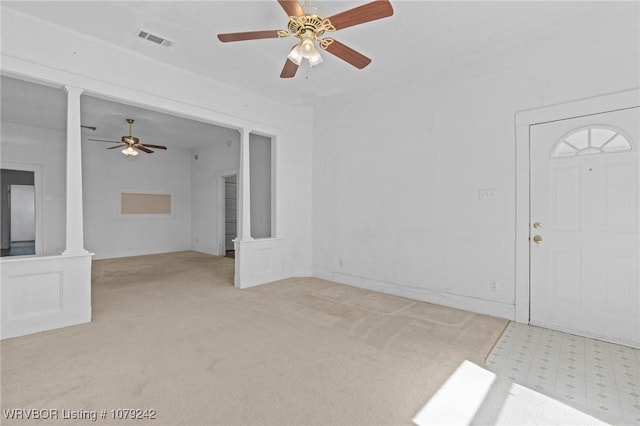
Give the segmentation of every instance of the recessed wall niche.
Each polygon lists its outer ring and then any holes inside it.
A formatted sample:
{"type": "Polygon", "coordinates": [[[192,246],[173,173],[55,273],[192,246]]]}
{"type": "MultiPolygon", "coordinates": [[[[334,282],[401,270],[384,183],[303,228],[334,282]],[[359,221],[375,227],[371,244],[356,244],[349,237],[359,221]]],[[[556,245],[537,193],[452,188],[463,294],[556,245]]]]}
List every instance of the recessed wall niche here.
{"type": "Polygon", "coordinates": [[[121,209],[120,214],[125,215],[172,215],[172,194],[121,192],[121,209]]]}

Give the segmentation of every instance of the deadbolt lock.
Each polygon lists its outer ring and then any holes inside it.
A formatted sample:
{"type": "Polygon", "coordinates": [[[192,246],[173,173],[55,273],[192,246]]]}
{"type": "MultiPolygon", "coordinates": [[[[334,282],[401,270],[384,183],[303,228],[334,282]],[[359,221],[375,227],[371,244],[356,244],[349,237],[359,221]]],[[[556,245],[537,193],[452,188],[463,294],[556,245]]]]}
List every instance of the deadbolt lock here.
{"type": "Polygon", "coordinates": [[[543,238],[539,235],[535,235],[533,238],[534,243],[539,244],[541,243],[542,239],[543,238]]]}
{"type": "Polygon", "coordinates": [[[540,229],[542,226],[543,225],[539,222],[535,222],[533,225],[533,228],[538,229],[540,229]]]}

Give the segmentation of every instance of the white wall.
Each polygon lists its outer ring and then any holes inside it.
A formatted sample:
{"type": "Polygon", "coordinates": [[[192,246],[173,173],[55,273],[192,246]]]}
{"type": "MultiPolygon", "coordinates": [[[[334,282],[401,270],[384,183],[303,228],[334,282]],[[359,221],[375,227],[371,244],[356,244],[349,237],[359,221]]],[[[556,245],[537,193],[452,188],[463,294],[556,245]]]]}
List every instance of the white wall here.
{"type": "Polygon", "coordinates": [[[220,196],[224,197],[224,194],[217,194],[220,189],[218,180],[220,173],[234,169],[238,169],[240,160],[239,143],[240,136],[238,131],[231,131],[225,140],[215,141],[209,146],[193,150],[193,154],[198,156],[197,160],[192,156],[191,164],[192,188],[192,229],[191,242],[193,249],[202,252],[217,255],[224,251],[225,235],[220,233],[219,224],[221,211],[218,202],[220,196]],[[228,147],[227,141],[231,142],[228,147]]]}
{"type": "Polygon", "coordinates": [[[144,56],[53,25],[7,8],[2,9],[2,70],[10,75],[28,77],[62,85],[67,84],[84,89],[86,93],[140,106],[238,128],[247,128],[265,134],[278,134],[278,172],[279,195],[276,201],[280,234],[283,239],[284,265],[283,270],[286,275],[309,275],[311,270],[311,151],[312,135],[307,130],[314,125],[311,109],[284,105],[163,64],[144,56]]]}
{"type": "Polygon", "coordinates": [[[638,16],[628,16],[609,26],[610,33],[594,35],[592,25],[556,33],[515,46],[511,50],[481,55],[476,62],[460,62],[441,75],[429,75],[419,81],[405,81],[398,77],[396,87],[349,99],[338,99],[316,110],[313,161],[313,262],[315,275],[347,283],[452,306],[512,318],[514,302],[515,133],[514,116],[516,111],[630,88],[640,85],[638,16]],[[495,189],[495,200],[479,200],[480,189],[495,189]],[[492,292],[489,285],[491,280],[499,281],[498,291],[492,292]]]}
{"type": "Polygon", "coordinates": [[[172,148],[165,151],[158,150],[153,154],[140,153],[137,157],[132,158],[124,156],[117,150],[106,150],[104,144],[92,143],[83,143],[83,158],[84,235],[86,249],[94,253],[96,259],[186,250],[190,249],[191,221],[191,154],[188,150],[172,148]],[[173,199],[173,214],[169,217],[155,217],[128,215],[124,216],[120,214],[120,192],[170,193],[173,199]]]}
{"type": "Polygon", "coordinates": [[[3,163],[8,162],[41,167],[42,175],[41,182],[36,181],[34,185],[42,187],[42,197],[36,201],[42,204],[43,255],[59,255],[65,248],[65,177],[66,134],[62,132],[30,126],[25,126],[12,123],[2,122],[1,131],[1,159],[3,163]]]}

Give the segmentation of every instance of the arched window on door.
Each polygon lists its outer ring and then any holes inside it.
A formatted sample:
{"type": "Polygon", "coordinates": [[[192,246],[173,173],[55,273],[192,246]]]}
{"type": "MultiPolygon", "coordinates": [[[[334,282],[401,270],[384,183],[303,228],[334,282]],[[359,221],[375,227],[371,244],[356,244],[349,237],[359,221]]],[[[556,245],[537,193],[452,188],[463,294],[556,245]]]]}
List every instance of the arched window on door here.
{"type": "Polygon", "coordinates": [[[629,140],[622,133],[615,129],[610,127],[597,127],[594,126],[575,130],[563,137],[554,147],[552,151],[551,158],[561,158],[586,155],[609,153],[614,153],[633,150],[632,146],[629,140]]]}

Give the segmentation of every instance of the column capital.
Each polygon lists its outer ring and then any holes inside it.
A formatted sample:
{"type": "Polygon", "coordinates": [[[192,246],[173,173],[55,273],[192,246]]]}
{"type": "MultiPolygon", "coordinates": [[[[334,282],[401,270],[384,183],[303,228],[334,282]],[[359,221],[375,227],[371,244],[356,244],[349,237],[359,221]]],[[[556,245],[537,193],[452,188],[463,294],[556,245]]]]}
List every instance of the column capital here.
{"type": "Polygon", "coordinates": [[[81,95],[84,91],[85,90],[74,86],[66,85],[65,84],[64,89],[65,91],[70,94],[74,94],[81,95]]]}

